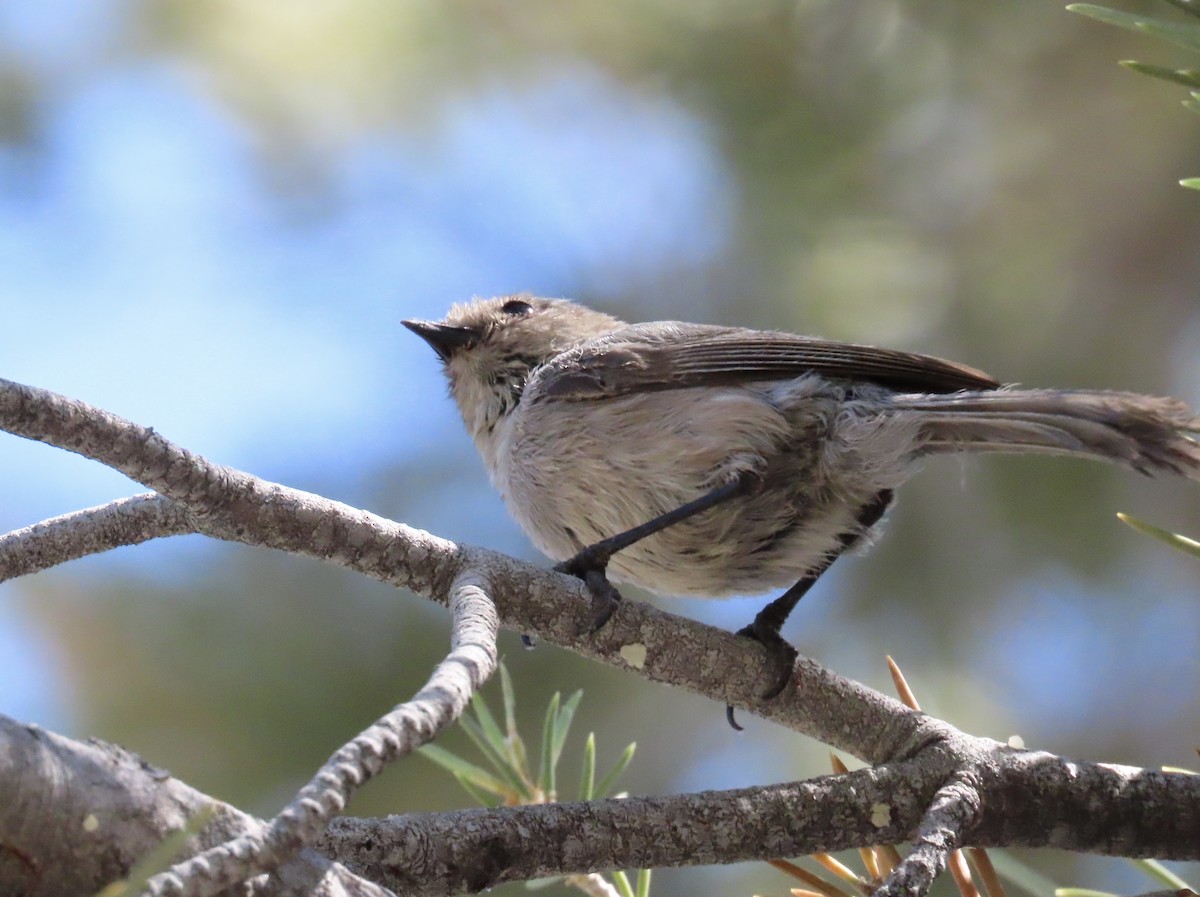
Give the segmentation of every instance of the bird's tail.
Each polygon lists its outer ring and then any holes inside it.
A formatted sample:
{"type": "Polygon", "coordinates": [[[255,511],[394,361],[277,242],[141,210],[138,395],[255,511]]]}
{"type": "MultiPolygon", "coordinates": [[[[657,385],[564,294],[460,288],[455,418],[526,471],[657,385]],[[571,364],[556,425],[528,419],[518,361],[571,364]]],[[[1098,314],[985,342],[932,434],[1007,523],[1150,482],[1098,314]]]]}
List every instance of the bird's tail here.
{"type": "Polygon", "coordinates": [[[1146,474],[1169,472],[1200,481],[1200,445],[1193,436],[1200,432],[1200,418],[1179,400],[1123,392],[1003,389],[995,391],[931,395],[896,395],[896,409],[919,411],[925,453],[934,454],[963,450],[1017,453],[1043,453],[1082,456],[1123,464],[1146,474]]]}

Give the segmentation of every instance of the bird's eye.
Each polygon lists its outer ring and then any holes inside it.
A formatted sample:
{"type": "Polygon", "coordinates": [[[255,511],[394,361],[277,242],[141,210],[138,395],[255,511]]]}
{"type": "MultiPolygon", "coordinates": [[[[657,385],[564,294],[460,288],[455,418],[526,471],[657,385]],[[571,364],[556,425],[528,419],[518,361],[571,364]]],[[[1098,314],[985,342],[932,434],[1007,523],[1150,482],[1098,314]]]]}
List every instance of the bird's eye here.
{"type": "Polygon", "coordinates": [[[512,316],[523,316],[533,312],[533,307],[530,303],[523,300],[515,299],[510,299],[501,306],[501,310],[506,314],[512,316]]]}

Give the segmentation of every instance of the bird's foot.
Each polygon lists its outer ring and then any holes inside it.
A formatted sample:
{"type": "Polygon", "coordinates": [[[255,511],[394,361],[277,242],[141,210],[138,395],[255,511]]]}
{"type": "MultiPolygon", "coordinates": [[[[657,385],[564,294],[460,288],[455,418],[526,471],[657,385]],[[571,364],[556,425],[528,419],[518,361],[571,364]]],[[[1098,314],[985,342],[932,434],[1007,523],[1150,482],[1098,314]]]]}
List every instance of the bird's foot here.
{"type": "MultiPolygon", "coordinates": [[[[791,678],[798,653],[796,649],[782,637],[778,629],[756,618],[754,622],[738,631],[736,635],[754,640],[765,648],[778,672],[770,688],[761,695],[762,700],[770,700],[778,696],[788,684],[791,678]]],[[[734,709],[730,704],[726,706],[726,715],[729,725],[737,731],[742,731],[742,727],[736,721],[734,709]]]]}
{"type": "Polygon", "coordinates": [[[606,567],[611,554],[603,550],[597,550],[595,546],[589,546],[579,551],[573,558],[555,565],[555,571],[575,576],[583,581],[591,595],[593,616],[590,626],[584,634],[592,635],[606,625],[623,599],[619,592],[609,581],[606,574],[606,567]]]}

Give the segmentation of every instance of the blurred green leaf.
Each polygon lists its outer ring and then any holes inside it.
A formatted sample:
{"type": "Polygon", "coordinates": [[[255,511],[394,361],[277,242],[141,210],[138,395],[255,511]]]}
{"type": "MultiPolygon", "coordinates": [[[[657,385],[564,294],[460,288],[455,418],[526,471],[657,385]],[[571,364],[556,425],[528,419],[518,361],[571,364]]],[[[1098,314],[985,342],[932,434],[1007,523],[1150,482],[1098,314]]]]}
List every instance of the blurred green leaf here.
{"type": "Polygon", "coordinates": [[[481,733],[493,750],[501,756],[511,761],[510,744],[509,740],[500,728],[480,692],[475,692],[471,699],[472,709],[478,722],[481,733]]]}
{"type": "Polygon", "coordinates": [[[613,789],[617,780],[629,765],[634,755],[636,748],[636,743],[630,743],[623,752],[620,758],[603,778],[595,790],[594,797],[601,798],[608,797],[613,789]]]}
{"type": "Polygon", "coordinates": [[[1174,890],[1194,890],[1190,884],[1167,868],[1159,861],[1152,859],[1129,859],[1128,861],[1147,875],[1167,888],[1174,890]]]}
{"type": "Polygon", "coordinates": [[[521,779],[519,775],[505,760],[504,755],[495,752],[488,742],[479,724],[465,716],[459,719],[460,725],[488,761],[510,786],[514,793],[520,795],[527,795],[529,788],[528,784],[521,779]]]}
{"type": "Polygon", "coordinates": [[[1200,4],[1194,0],[1166,0],[1179,9],[1189,14],[1200,17],[1200,4]]]}
{"type": "Polygon", "coordinates": [[[636,892],[636,897],[649,897],[650,888],[652,876],[652,869],[639,869],[638,874],[636,892]]]}
{"type": "Polygon", "coordinates": [[[1014,886],[1032,897],[1043,897],[1047,894],[1057,894],[1059,890],[1052,879],[1016,858],[1007,851],[989,851],[989,858],[1006,883],[1014,886]]]}
{"type": "Polygon", "coordinates": [[[506,803],[505,791],[497,791],[490,795],[478,789],[474,783],[456,774],[455,779],[462,788],[477,805],[483,807],[506,803]]]}
{"type": "MultiPolygon", "coordinates": [[[[583,690],[577,690],[563,703],[560,692],[555,692],[547,703],[542,729],[540,762],[536,781],[531,780],[522,741],[516,727],[516,701],[515,690],[503,664],[501,664],[501,684],[507,735],[502,734],[484,699],[478,693],[472,697],[475,720],[465,715],[459,722],[472,741],[503,778],[498,778],[483,768],[435,745],[427,745],[419,749],[426,757],[451,773],[478,804],[486,806],[493,803],[484,792],[495,794],[506,802],[530,803],[556,799],[556,772],[573,719],[583,697],[583,690]]],[[[595,783],[596,738],[590,732],[584,746],[580,796],[585,800],[596,796],[595,783]]],[[[616,888],[625,897],[649,897],[649,870],[639,870],[636,895],[625,872],[612,873],[616,888]]],[[[591,882],[574,876],[554,876],[525,883],[529,890],[538,890],[550,884],[564,881],[591,893],[585,886],[591,882]]],[[[605,794],[632,759],[635,745],[630,744],[604,779],[605,794]]]]}
{"type": "Polygon", "coordinates": [[[556,767],[560,759],[575,714],[583,695],[582,690],[578,690],[569,698],[558,712],[554,723],[551,741],[551,766],[556,767]]]}
{"type": "Polygon", "coordinates": [[[427,744],[418,748],[418,753],[450,772],[458,778],[495,794],[504,794],[506,790],[505,783],[486,770],[437,745],[427,744]]]}
{"type": "Polygon", "coordinates": [[[542,764],[546,774],[545,781],[546,791],[557,798],[557,768],[574,715],[582,698],[582,690],[577,690],[560,709],[558,705],[559,693],[555,694],[547,710],[542,759],[542,764]]]}
{"type": "Polygon", "coordinates": [[[1142,533],[1165,543],[1172,547],[1196,556],[1200,558],[1200,542],[1178,534],[1173,533],[1126,514],[1118,513],[1117,517],[1125,524],[1142,533]]]}
{"type": "Polygon", "coordinates": [[[517,732],[515,716],[516,708],[516,702],[515,693],[511,677],[504,663],[500,663],[499,667],[506,731],[510,737],[517,732]]]}
{"type": "Polygon", "coordinates": [[[579,791],[579,800],[586,801],[593,799],[595,787],[595,763],[596,759],[595,738],[594,732],[590,732],[585,742],[581,780],[579,791]]]}
{"type": "Polygon", "coordinates": [[[552,758],[553,733],[558,714],[561,696],[559,692],[555,692],[548,703],[544,716],[540,757],[540,765],[537,782],[539,786],[548,794],[555,794],[555,771],[552,758]]]}
{"type": "Polygon", "coordinates": [[[1105,23],[1161,38],[1184,48],[1200,52],[1200,25],[1175,23],[1162,19],[1135,14],[1084,3],[1068,4],[1067,9],[1105,23]]]}
{"type": "Polygon", "coordinates": [[[564,876],[551,876],[541,878],[531,879],[524,882],[524,887],[528,890],[540,890],[552,885],[559,883],[563,880],[564,876]]]}
{"type": "Polygon", "coordinates": [[[614,883],[621,897],[635,897],[633,889],[626,873],[621,870],[614,870],[611,874],[614,883]]]}
{"type": "Polygon", "coordinates": [[[1172,69],[1165,67],[1128,60],[1119,61],[1120,65],[1132,71],[1152,77],[1183,85],[1192,88],[1200,88],[1200,71],[1192,69],[1172,69]]]}
{"type": "Polygon", "coordinates": [[[520,770],[528,770],[528,760],[524,741],[519,734],[516,722],[516,700],[514,687],[506,666],[502,663],[500,664],[502,700],[505,724],[502,753],[513,767],[520,770]]]}
{"type": "MultiPolygon", "coordinates": [[[[1102,22],[1163,39],[1194,52],[1200,52],[1200,23],[1178,23],[1086,3],[1068,4],[1067,9],[1102,22]]],[[[1192,88],[1200,87],[1200,71],[1189,69],[1173,69],[1162,66],[1126,60],[1118,64],[1135,72],[1192,88]]],[[[1167,0],[1178,8],[1200,18],[1200,4],[1193,0],[1167,0]]],[[[1183,101],[1184,107],[1200,114],[1200,98],[1194,90],[1190,99],[1183,101]]],[[[1182,186],[1197,189],[1198,179],[1186,179],[1180,182],[1182,186]]]]}

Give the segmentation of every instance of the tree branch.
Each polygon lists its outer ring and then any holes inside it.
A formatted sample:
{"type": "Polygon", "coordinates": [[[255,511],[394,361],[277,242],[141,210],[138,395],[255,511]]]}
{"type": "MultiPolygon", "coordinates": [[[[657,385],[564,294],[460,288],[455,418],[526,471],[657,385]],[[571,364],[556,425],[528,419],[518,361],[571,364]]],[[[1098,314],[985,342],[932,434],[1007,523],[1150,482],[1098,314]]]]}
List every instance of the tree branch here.
{"type": "Polygon", "coordinates": [[[699,794],[393,816],[383,819],[337,818],[318,847],[367,877],[401,892],[433,896],[481,890],[503,882],[557,874],[622,868],[707,865],[794,856],[913,840],[917,859],[900,864],[884,887],[884,893],[922,893],[955,846],[1048,847],[1110,855],[1200,859],[1200,777],[1065,760],[1045,753],[1013,750],[998,744],[981,753],[985,740],[959,735],[960,743],[938,744],[915,759],[802,782],[699,794]],[[1017,823],[1011,821],[1013,799],[1024,803],[1017,823]]]}
{"type": "MultiPolygon", "coordinates": [[[[791,856],[914,839],[951,766],[961,766],[961,748],[939,745],[913,760],[800,782],[698,794],[406,815],[377,819],[337,818],[315,847],[364,877],[404,893],[439,895],[475,891],[503,882],[532,877],[641,866],[690,866],[791,856]]],[[[985,846],[1051,847],[1117,855],[1200,859],[1200,777],[1068,761],[1043,753],[998,748],[986,758],[991,773],[980,780],[980,820],[963,835],[963,843],[985,846]],[[1012,800],[1025,804],[1014,822],[1012,800]]],[[[128,820],[120,830],[104,829],[96,838],[115,837],[133,828],[142,832],[136,841],[119,841],[125,862],[141,854],[210,800],[118,748],[98,746],[125,759],[120,766],[107,759],[49,777],[62,784],[51,788],[27,771],[46,764],[21,750],[8,750],[12,768],[0,767],[0,780],[14,801],[0,807],[0,840],[12,856],[50,836],[64,850],[95,851],[94,842],[76,843],[78,822],[113,793],[121,799],[108,818],[128,820]],[[33,819],[68,829],[48,833],[29,828],[33,819]],[[179,790],[189,797],[180,812],[175,809],[179,790]]],[[[203,846],[262,824],[222,804],[215,831],[202,832],[203,846]]],[[[26,728],[0,718],[0,743],[19,745],[26,728]]],[[[91,875],[95,867],[75,866],[61,857],[49,863],[55,874],[91,875]]],[[[65,744],[85,753],[97,749],[30,728],[40,742],[65,744]]],[[[0,892],[26,892],[3,875],[7,864],[0,862],[0,892]]],[[[88,887],[63,886],[39,893],[89,893],[88,887]]],[[[91,886],[123,875],[119,862],[91,886]]]]}
{"type": "MultiPolygon", "coordinates": [[[[922,894],[957,844],[1049,846],[1135,856],[1200,857],[1200,778],[1065,760],[973,738],[801,657],[785,693],[766,703],[758,697],[773,675],[762,648],[728,633],[633,602],[625,602],[602,631],[590,636],[590,602],[580,582],[479,548],[464,547],[354,508],[214,464],[129,421],[52,393],[0,380],[0,428],[83,454],[125,473],[158,492],[63,517],[0,537],[0,579],[42,569],[84,554],[192,529],[214,537],[316,557],[451,605],[460,624],[464,606],[486,603],[480,591],[485,582],[503,624],[582,654],[762,715],[883,767],[796,784],[667,798],[647,798],[392,818],[384,821],[338,820],[322,844],[335,855],[407,892],[435,894],[478,889],[516,878],[623,867],[698,864],[784,856],[915,838],[914,855],[895,869],[884,890],[894,894],[922,894]]],[[[456,628],[455,662],[471,665],[470,684],[448,696],[432,683],[417,699],[437,698],[435,708],[403,705],[341,751],[293,804],[268,826],[247,816],[221,833],[246,836],[156,882],[154,894],[207,894],[257,870],[278,866],[278,875],[242,886],[255,893],[270,893],[313,857],[309,851],[283,862],[314,837],[360,782],[451,718],[494,663],[494,618],[478,620],[470,638],[456,628]]],[[[85,778],[69,782],[73,802],[95,796],[85,778]]],[[[26,782],[29,767],[0,767],[3,776],[26,782]]],[[[21,844],[4,829],[0,845],[21,844]]],[[[214,836],[206,831],[199,847],[212,847],[214,836]]],[[[9,823],[22,831],[24,812],[9,823]]],[[[143,813],[159,812],[149,797],[143,813]]]]}
{"type": "Polygon", "coordinates": [[[45,570],[66,562],[119,547],[139,544],[154,538],[197,532],[192,514],[184,506],[151,492],[118,500],[104,505],[62,515],[0,536],[0,581],[45,570]]]}
{"type": "Polygon", "coordinates": [[[952,852],[962,845],[963,834],[978,818],[981,808],[981,800],[979,790],[972,781],[975,768],[968,768],[953,777],[939,789],[913,838],[909,854],[889,876],[878,893],[878,897],[917,897],[926,893],[937,876],[945,867],[952,852]]]}
{"type": "Polygon", "coordinates": [[[144,892],[159,897],[207,897],[276,867],[319,838],[335,815],[342,811],[354,792],[388,765],[431,739],[461,715],[472,695],[495,670],[497,659],[496,634],[499,625],[484,583],[469,574],[459,577],[452,586],[452,651],[435,670],[428,682],[410,701],[396,707],[336,752],[282,812],[267,824],[195,856],[152,878],[144,892]]]}
{"type": "MultiPolygon", "coordinates": [[[[79,453],[118,470],[186,508],[198,530],[213,537],[315,557],[447,604],[450,584],[465,569],[487,578],[502,625],[620,668],[634,669],[626,659],[629,646],[645,647],[645,661],[635,669],[643,678],[681,687],[772,720],[873,763],[909,756],[943,735],[940,724],[886,696],[837,675],[806,658],[798,659],[790,685],[776,698],[764,702],[760,696],[777,675],[767,654],[756,644],[725,631],[627,600],[600,633],[591,634],[590,600],[583,585],[575,578],[534,567],[485,549],[462,546],[347,505],[267,481],[213,463],[166,440],[154,431],[85,404],[47,391],[0,379],[0,429],[79,453]]],[[[0,552],[0,578],[11,575],[0,552]]]]}
{"type": "Polygon", "coordinates": [[[902,840],[935,794],[940,773],[912,760],[897,764],[785,784],[661,797],[642,797],[386,817],[382,819],[336,819],[318,847],[357,871],[401,893],[430,897],[482,890],[504,882],[561,874],[628,868],[707,865],[838,850],[860,845],[902,840]],[[888,820],[881,824],[877,806],[892,807],[888,820]]]}
{"type": "MultiPolygon", "coordinates": [[[[85,895],[127,875],[131,866],[203,809],[215,808],[213,820],[188,845],[197,851],[257,829],[262,822],[232,806],[201,793],[118,746],[95,739],[79,742],[0,715],[0,793],[0,893],[31,895],[85,895]]],[[[387,892],[313,850],[305,850],[293,858],[279,874],[289,888],[253,888],[258,894],[302,894],[318,897],[341,895],[382,896],[387,892]]]]}

